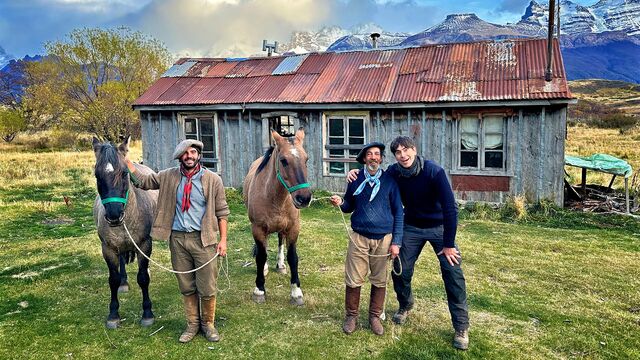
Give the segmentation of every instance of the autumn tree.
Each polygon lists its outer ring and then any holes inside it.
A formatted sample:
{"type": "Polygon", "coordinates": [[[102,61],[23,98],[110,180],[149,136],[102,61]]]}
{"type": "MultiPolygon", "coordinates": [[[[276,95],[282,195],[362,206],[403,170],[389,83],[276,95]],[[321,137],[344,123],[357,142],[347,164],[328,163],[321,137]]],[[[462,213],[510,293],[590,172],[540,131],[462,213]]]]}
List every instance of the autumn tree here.
{"type": "Polygon", "coordinates": [[[68,34],[65,40],[46,43],[47,58],[42,62],[33,63],[27,68],[31,84],[26,90],[25,106],[32,116],[41,120],[59,119],[61,125],[70,129],[89,132],[108,140],[114,141],[126,134],[139,134],[139,120],[137,114],[131,109],[131,105],[168,67],[170,60],[170,54],[160,42],[139,32],[124,28],[115,29],[77,29],[68,34]]]}

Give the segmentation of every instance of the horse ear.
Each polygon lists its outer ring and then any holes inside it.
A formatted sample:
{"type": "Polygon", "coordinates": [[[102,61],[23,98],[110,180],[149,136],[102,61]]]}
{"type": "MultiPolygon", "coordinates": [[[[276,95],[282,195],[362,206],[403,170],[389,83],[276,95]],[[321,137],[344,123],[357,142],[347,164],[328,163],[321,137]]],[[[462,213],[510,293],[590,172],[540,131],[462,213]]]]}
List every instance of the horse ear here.
{"type": "Polygon", "coordinates": [[[271,134],[276,143],[278,143],[282,141],[282,137],[278,132],[273,129],[271,129],[271,134]]]}
{"type": "Polygon", "coordinates": [[[95,154],[96,153],[97,155],[97,152],[100,148],[101,144],[100,140],[94,136],[93,135],[92,146],[95,154]]]}
{"type": "Polygon", "coordinates": [[[125,140],[119,145],[118,149],[120,153],[124,156],[126,156],[128,153],[131,136],[126,136],[125,140]]]}
{"type": "Polygon", "coordinates": [[[305,136],[304,129],[305,128],[301,127],[296,131],[295,136],[300,142],[301,144],[303,141],[305,136]]]}

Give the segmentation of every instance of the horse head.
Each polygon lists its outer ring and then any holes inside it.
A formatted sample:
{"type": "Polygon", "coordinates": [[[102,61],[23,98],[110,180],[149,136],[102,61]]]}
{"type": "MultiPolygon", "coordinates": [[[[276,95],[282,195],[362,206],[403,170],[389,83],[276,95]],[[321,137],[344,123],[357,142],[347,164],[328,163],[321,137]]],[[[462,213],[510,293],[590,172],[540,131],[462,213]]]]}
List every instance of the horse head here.
{"type": "Polygon", "coordinates": [[[296,131],[295,136],[287,137],[283,137],[272,129],[272,135],[276,143],[278,157],[275,159],[278,179],[290,193],[295,207],[299,209],[308,206],[311,200],[312,195],[309,184],[307,182],[307,165],[308,157],[303,147],[304,133],[302,127],[296,131]]]}
{"type": "Polygon", "coordinates": [[[112,226],[117,226],[123,223],[125,214],[125,210],[129,195],[129,183],[128,179],[129,173],[124,159],[128,152],[128,148],[130,137],[127,137],[124,142],[117,147],[108,142],[102,144],[95,136],[93,139],[93,147],[96,158],[95,173],[97,184],[98,193],[105,210],[105,220],[112,226]]]}

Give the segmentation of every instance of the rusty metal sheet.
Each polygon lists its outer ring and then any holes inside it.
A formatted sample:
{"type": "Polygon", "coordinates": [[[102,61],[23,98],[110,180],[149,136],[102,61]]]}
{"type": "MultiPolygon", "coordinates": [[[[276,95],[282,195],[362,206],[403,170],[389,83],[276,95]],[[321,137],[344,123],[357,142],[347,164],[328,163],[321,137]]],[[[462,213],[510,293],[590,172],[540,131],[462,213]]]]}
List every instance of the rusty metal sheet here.
{"type": "Polygon", "coordinates": [[[181,98],[191,87],[199,81],[199,78],[179,78],[176,82],[155,101],[156,104],[172,104],[177,103],[177,100],[181,98]]]}
{"type": "Polygon", "coordinates": [[[241,61],[232,69],[224,77],[247,77],[260,63],[265,61],[262,59],[251,59],[242,61],[241,61]]]}
{"type": "Polygon", "coordinates": [[[183,104],[197,104],[201,103],[206,102],[208,93],[217,86],[222,79],[218,77],[214,78],[206,77],[202,78],[189,89],[176,103],[183,104]]]}
{"type": "Polygon", "coordinates": [[[251,98],[251,102],[272,102],[279,98],[279,97],[282,92],[288,85],[295,75],[285,75],[269,77],[268,81],[263,81],[259,89],[255,92],[251,98]]]}
{"type": "Polygon", "coordinates": [[[320,74],[295,74],[291,80],[283,90],[279,96],[276,100],[276,102],[303,102],[304,99],[316,82],[320,74]]]}
{"type": "Polygon", "coordinates": [[[243,81],[239,82],[235,90],[225,99],[224,103],[232,103],[241,104],[249,102],[257,102],[253,100],[253,96],[263,83],[268,77],[264,75],[264,77],[239,78],[235,78],[243,81]]]}
{"type": "Polygon", "coordinates": [[[160,78],[137,99],[134,103],[134,105],[148,105],[153,104],[161,95],[175,84],[178,80],[178,78],[160,78]]]}
{"type": "Polygon", "coordinates": [[[270,75],[279,64],[283,61],[284,57],[267,57],[269,58],[264,58],[257,62],[254,67],[252,71],[247,75],[248,77],[259,76],[263,76],[270,75]]]}
{"type": "Polygon", "coordinates": [[[399,50],[387,50],[385,51],[373,51],[365,53],[366,55],[361,58],[361,63],[357,65],[355,72],[342,96],[344,101],[349,102],[386,102],[390,99],[405,51],[399,50]]]}
{"type": "Polygon", "coordinates": [[[238,65],[239,61],[226,61],[228,62],[224,62],[218,63],[210,68],[206,76],[213,77],[223,77],[229,73],[234,67],[238,65]]]}
{"type": "Polygon", "coordinates": [[[336,53],[330,52],[325,53],[318,53],[310,54],[299,67],[296,73],[299,74],[320,74],[324,70],[331,59],[336,53]]]}
{"type": "Polygon", "coordinates": [[[202,77],[206,76],[210,67],[215,65],[218,62],[212,61],[199,61],[189,69],[188,70],[184,75],[186,77],[202,77]]]}

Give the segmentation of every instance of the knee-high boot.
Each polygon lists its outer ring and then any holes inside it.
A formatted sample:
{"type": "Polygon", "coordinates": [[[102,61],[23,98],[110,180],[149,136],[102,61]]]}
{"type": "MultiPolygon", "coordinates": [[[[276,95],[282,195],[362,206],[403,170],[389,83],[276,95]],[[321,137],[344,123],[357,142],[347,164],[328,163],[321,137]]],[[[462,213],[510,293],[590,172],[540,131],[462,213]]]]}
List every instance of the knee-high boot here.
{"type": "Polygon", "coordinates": [[[195,336],[198,332],[199,324],[200,320],[199,315],[198,301],[199,302],[198,294],[195,293],[187,296],[183,296],[184,307],[187,321],[187,326],[185,330],[181,335],[179,339],[180,343],[185,343],[191,341],[195,336]]]}
{"type": "Polygon", "coordinates": [[[385,288],[372,285],[371,290],[369,310],[369,321],[370,327],[373,333],[377,335],[384,335],[384,329],[380,317],[382,314],[385,297],[385,288]]]}
{"type": "Polygon", "coordinates": [[[346,334],[350,334],[354,332],[356,328],[358,315],[359,311],[359,305],[360,299],[361,287],[352,288],[346,285],[345,294],[345,318],[343,326],[343,330],[346,334]]]}
{"type": "Polygon", "coordinates": [[[216,297],[214,296],[205,298],[201,298],[201,307],[202,311],[201,324],[201,329],[208,341],[215,342],[219,341],[220,337],[218,332],[214,325],[216,306],[216,297]]]}

